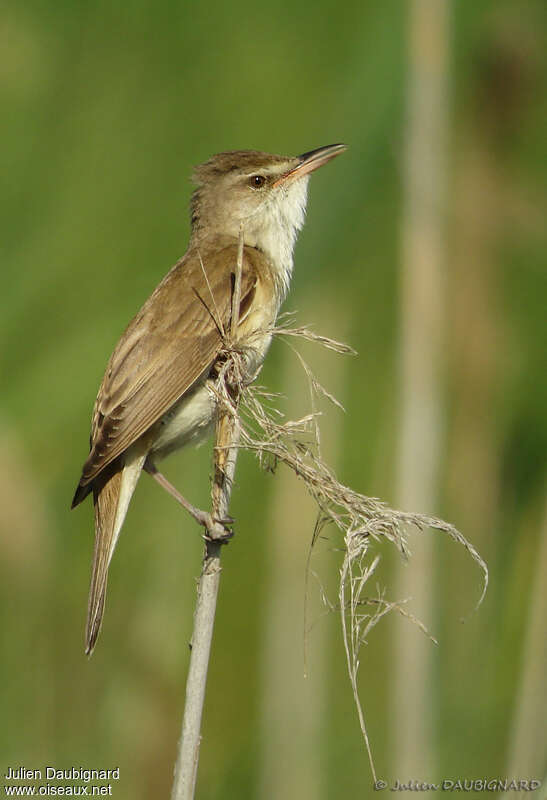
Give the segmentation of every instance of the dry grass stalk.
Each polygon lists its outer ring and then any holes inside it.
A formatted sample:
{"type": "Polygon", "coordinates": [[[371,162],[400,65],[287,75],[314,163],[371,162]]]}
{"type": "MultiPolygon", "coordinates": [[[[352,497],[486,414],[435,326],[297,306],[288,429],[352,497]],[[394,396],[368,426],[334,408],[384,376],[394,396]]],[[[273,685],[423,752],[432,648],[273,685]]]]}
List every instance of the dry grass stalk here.
{"type": "MultiPolygon", "coordinates": [[[[312,411],[296,421],[287,419],[275,404],[278,396],[259,386],[245,384],[240,377],[244,374],[245,350],[253,347],[250,340],[244,348],[226,350],[223,376],[216,389],[220,407],[241,426],[239,446],[255,454],[263,468],[273,472],[279,463],[285,464],[301,479],[318,506],[318,521],[314,532],[312,547],[325,525],[332,523],[342,533],[344,543],[338,600],[348,671],[373,777],[376,778],[373,759],[358,691],[359,652],[370,630],[390,611],[395,610],[414,623],[435,642],[420,621],[404,608],[405,601],[395,603],[386,601],[383,596],[370,597],[367,593],[370,578],[375,572],[380,556],[373,553],[373,543],[386,540],[397,548],[404,557],[410,555],[405,536],[407,530],[431,528],[445,533],[467,550],[483,572],[483,589],[477,605],[482,602],[488,585],[488,570],[486,564],[474,547],[454,526],[436,517],[393,509],[380,499],[366,496],[341,483],[321,457],[319,432],[315,398],[322,395],[341,408],[339,402],[318,382],[301,356],[297,353],[308,378],[312,400],[312,411]],[[239,410],[234,403],[228,387],[238,385],[238,395],[241,399],[239,410]]],[[[349,346],[317,334],[305,327],[290,327],[286,319],[271,331],[273,336],[289,337],[314,342],[339,354],[355,353],[349,346]]],[[[332,606],[325,596],[324,603],[327,608],[332,606]]]]}
{"type": "MultiPolygon", "coordinates": [[[[320,436],[315,398],[323,396],[340,408],[340,403],[319,383],[300,354],[295,350],[308,379],[312,408],[310,413],[296,420],[287,419],[276,405],[278,396],[251,382],[247,371],[253,347],[252,338],[234,345],[234,335],[237,325],[232,324],[230,332],[225,332],[225,344],[219,362],[217,379],[212,389],[218,402],[218,412],[212,499],[212,518],[227,519],[237,451],[240,447],[255,454],[263,468],[273,472],[279,463],[285,464],[301,479],[318,506],[318,517],[312,540],[312,547],[326,524],[331,523],[342,533],[344,543],[338,600],[348,670],[372,773],[376,777],[364,716],[358,693],[359,650],[371,629],[390,611],[395,610],[413,621],[428,635],[423,625],[403,608],[404,603],[388,603],[382,595],[367,596],[368,583],[381,557],[372,551],[372,543],[387,540],[405,556],[409,554],[404,531],[411,526],[419,530],[431,528],[444,532],[466,549],[482,569],[484,577],[483,591],[477,605],[482,602],[488,583],[488,567],[475,549],[455,527],[435,517],[395,510],[379,499],[365,496],[342,484],[321,457],[320,436]]],[[[201,715],[220,573],[220,540],[212,538],[207,541],[202,572],[199,584],[182,734],[172,796],[174,800],[193,798],[198,761],[201,715]]],[[[286,315],[268,333],[273,336],[314,342],[339,354],[354,354],[352,347],[315,333],[307,327],[290,327],[290,316],[286,315]]],[[[237,320],[238,287],[241,279],[242,239],[241,234],[232,318],[237,320]]],[[[324,596],[325,607],[334,608],[324,596]]]]}

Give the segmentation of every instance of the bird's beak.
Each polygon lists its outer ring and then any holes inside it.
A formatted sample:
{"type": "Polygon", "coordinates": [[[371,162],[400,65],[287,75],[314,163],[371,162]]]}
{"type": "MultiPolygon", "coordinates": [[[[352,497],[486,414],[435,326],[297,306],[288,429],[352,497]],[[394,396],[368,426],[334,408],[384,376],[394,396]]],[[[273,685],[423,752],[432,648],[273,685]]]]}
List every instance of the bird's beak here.
{"type": "Polygon", "coordinates": [[[335,144],[321,147],[298,156],[299,162],[296,166],[279,177],[273,184],[274,187],[281,185],[302,177],[317,169],[347,149],[346,144],[335,144]]]}

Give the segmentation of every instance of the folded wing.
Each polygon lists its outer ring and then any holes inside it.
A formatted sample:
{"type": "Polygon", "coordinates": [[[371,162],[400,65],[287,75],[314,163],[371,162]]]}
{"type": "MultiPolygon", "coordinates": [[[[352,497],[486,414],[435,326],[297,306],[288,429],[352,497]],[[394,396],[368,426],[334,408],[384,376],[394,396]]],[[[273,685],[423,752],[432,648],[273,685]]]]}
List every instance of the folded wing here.
{"type": "MultiPolygon", "coordinates": [[[[189,250],[183,259],[172,268],[124,332],[108,364],[96,401],[92,420],[91,447],[73,503],[73,508],[88,494],[95,478],[166,413],[171,406],[211,369],[222,347],[224,331],[229,331],[233,290],[237,259],[237,245],[233,244],[221,249],[189,250]],[[232,270],[225,268],[231,260],[233,264],[232,270]]],[[[254,253],[245,247],[242,272],[241,307],[247,307],[255,289],[257,278],[254,253]]]]}

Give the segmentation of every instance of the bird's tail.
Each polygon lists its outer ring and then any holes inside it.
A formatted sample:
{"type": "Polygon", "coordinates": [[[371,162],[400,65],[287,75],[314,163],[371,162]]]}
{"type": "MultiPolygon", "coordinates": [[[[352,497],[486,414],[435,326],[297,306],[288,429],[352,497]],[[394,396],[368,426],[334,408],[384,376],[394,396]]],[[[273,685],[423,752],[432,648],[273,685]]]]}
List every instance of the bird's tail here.
{"type": "Polygon", "coordinates": [[[86,654],[91,655],[100,631],[104,609],[109,565],[127,512],[130,501],[147,455],[140,453],[134,453],[130,451],[125,456],[125,463],[120,469],[113,471],[93,489],[95,514],[95,540],[85,639],[86,643],[86,654]]]}

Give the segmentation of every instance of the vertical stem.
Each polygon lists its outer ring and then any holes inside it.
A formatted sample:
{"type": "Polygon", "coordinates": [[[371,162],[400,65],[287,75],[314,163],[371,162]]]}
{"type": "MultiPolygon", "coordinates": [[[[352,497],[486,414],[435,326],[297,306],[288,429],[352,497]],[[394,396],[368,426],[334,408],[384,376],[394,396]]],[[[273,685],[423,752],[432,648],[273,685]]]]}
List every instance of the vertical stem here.
{"type": "Polygon", "coordinates": [[[190,800],[194,795],[199,755],[201,719],[205,693],[207,673],[220,577],[220,544],[216,542],[208,542],[198,589],[198,594],[195,615],[190,664],[186,687],[186,696],[179,752],[175,769],[175,776],[172,793],[172,800],[190,800]]]}
{"type": "MultiPolygon", "coordinates": [[[[205,695],[207,675],[221,570],[220,557],[222,541],[207,539],[202,570],[199,582],[192,639],[190,663],[186,686],[186,696],[179,749],[171,798],[175,800],[191,800],[194,796],[199,756],[201,720],[205,695]]],[[[214,474],[212,489],[212,515],[214,519],[225,519],[228,515],[229,505],[235,469],[239,431],[238,420],[222,412],[217,423],[214,474]]]]}
{"type": "MultiPolygon", "coordinates": [[[[449,9],[449,0],[412,0],[409,6],[407,114],[401,271],[400,416],[397,492],[399,506],[406,508],[418,507],[434,511],[437,489],[438,453],[440,445],[441,409],[439,375],[442,330],[443,216],[445,181],[445,150],[449,9]]],[[[414,629],[400,625],[395,643],[394,706],[393,722],[394,760],[398,775],[427,774],[435,764],[431,690],[432,662],[429,643],[416,635],[414,629]]],[[[412,571],[400,566],[396,596],[403,598],[411,596],[416,614],[427,624],[431,618],[432,568],[431,540],[426,536],[413,541],[412,571]]]]}
{"type": "Polygon", "coordinates": [[[536,567],[527,611],[528,619],[524,621],[527,626],[522,649],[522,665],[515,700],[515,708],[512,729],[508,775],[526,774],[538,779],[544,777],[545,763],[545,720],[547,713],[547,698],[545,694],[545,676],[547,672],[547,638],[545,634],[545,610],[547,606],[547,590],[545,579],[547,572],[547,505],[536,555],[536,567]]]}
{"type": "MultiPolygon", "coordinates": [[[[186,686],[186,698],[171,800],[190,800],[194,797],[201,738],[200,732],[212,638],[221,571],[220,556],[223,540],[208,538],[206,542],[203,565],[199,582],[192,639],[190,663],[186,686]]],[[[216,446],[214,452],[214,475],[211,492],[211,515],[214,520],[225,520],[229,515],[229,506],[234,477],[240,434],[240,425],[237,413],[239,401],[240,387],[231,389],[225,384],[222,394],[228,396],[232,404],[231,410],[219,399],[216,429],[216,446]]],[[[234,342],[239,321],[239,311],[243,257],[244,232],[241,224],[240,229],[232,308],[230,343],[234,342]]],[[[226,372],[222,372],[220,379],[226,381],[226,372]]]]}

